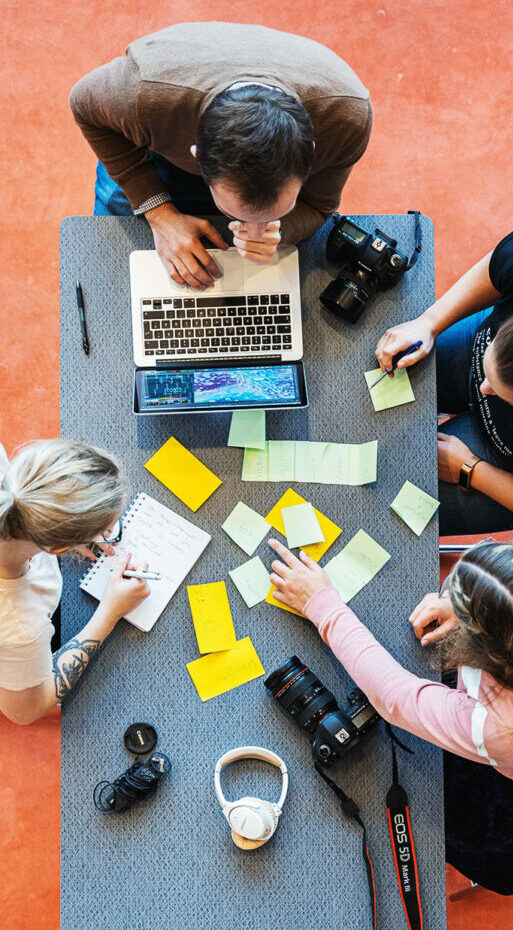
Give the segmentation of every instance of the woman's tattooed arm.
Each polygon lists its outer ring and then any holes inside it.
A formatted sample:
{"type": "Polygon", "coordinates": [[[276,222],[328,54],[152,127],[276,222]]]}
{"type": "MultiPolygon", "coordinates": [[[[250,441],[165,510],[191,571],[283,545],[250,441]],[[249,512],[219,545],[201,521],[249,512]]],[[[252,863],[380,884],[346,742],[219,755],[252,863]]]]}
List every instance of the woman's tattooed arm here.
{"type": "Polygon", "coordinates": [[[53,673],[56,698],[60,700],[66,697],[78,680],[101,645],[101,640],[87,639],[82,640],[76,637],[61,647],[53,656],[53,673]]]}

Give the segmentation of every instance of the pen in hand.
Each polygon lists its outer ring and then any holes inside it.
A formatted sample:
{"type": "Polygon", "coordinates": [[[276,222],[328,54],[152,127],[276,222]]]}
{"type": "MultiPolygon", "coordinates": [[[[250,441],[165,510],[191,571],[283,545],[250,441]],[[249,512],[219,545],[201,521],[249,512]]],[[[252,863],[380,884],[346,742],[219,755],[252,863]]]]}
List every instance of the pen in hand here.
{"type": "Polygon", "coordinates": [[[89,355],[90,349],[86,324],[83,294],[80,282],[76,281],[76,295],[81,331],[83,348],[86,355],[89,355]]]}
{"type": "Polygon", "coordinates": [[[123,577],[128,578],[135,578],[149,580],[161,580],[161,575],[159,572],[151,571],[135,570],[125,569],[123,572],[123,577]]]}
{"type": "Polygon", "coordinates": [[[420,340],[405,349],[395,354],[392,359],[392,370],[387,370],[381,374],[378,378],[371,386],[371,388],[375,387],[382,379],[391,374],[397,367],[398,362],[404,357],[417,351],[422,344],[422,340],[420,340]]]}

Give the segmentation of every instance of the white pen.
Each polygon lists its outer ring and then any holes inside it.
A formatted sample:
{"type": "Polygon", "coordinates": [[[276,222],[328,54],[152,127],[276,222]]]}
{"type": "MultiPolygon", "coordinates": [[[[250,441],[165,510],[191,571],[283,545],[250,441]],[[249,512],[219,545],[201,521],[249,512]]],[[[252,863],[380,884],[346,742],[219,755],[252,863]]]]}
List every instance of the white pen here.
{"type": "Polygon", "coordinates": [[[161,576],[159,572],[132,570],[126,569],[123,573],[123,577],[131,578],[135,578],[149,580],[161,580],[161,576]]]}

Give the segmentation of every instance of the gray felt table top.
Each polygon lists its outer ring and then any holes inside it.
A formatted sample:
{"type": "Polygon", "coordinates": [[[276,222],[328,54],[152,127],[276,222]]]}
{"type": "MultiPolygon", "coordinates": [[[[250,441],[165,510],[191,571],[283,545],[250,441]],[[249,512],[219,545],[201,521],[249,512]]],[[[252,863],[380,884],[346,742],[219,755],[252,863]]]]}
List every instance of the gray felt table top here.
{"type": "MultiPolygon", "coordinates": [[[[150,634],[143,634],[123,621],[62,708],[62,930],[272,930],[363,930],[371,925],[359,829],[342,816],[335,798],[313,769],[307,736],[275,705],[260,678],[202,705],[184,665],[199,654],[184,583],[150,634]],[[254,853],[243,853],[234,846],[213,790],[213,770],[218,757],[230,747],[256,743],[276,750],[288,763],[291,786],[277,833],[270,843],[254,853]],[[174,769],[153,800],[120,816],[99,814],[93,806],[92,789],[98,780],[117,777],[132,763],[121,742],[126,726],[137,719],[152,722],[159,732],[159,747],[171,757],[174,769]]],[[[61,229],[61,435],[103,446],[123,459],[135,494],[142,489],[212,534],[212,541],[187,579],[190,584],[226,579],[238,639],[250,634],[267,674],[296,653],[343,702],[352,682],[309,623],[265,603],[248,610],[228,578],[228,570],[244,562],[245,556],[220,528],[238,499],[265,515],[288,484],[241,483],[242,449],[226,448],[230,414],[156,417],[139,423],[131,412],[133,366],[128,261],[130,250],[153,247],[150,230],[143,218],[66,218],[61,229]],[[144,462],[172,434],[224,480],[213,496],[194,515],[142,467],[144,462]],[[74,287],[77,278],[82,282],[91,346],[89,359],[82,352],[74,287]]],[[[297,484],[297,490],[343,527],[343,534],[320,563],[324,564],[362,527],[393,556],[383,569],[350,604],[399,661],[421,676],[435,677],[409,627],[408,614],[425,593],[438,588],[437,518],[418,539],[388,508],[406,477],[436,497],[436,406],[433,356],[411,372],[416,403],[375,414],[362,373],[373,366],[375,342],[389,324],[414,317],[434,299],[432,222],[423,217],[423,251],[419,261],[398,286],[377,297],[355,327],[340,322],[322,308],[317,297],[332,275],[323,252],[330,222],[300,246],[306,375],[311,402],[306,411],[267,413],[267,438],[359,442],[378,438],[378,481],[362,488],[297,484]]],[[[379,928],[405,928],[386,824],[385,796],[391,781],[391,750],[381,725],[332,772],[361,807],[368,829],[375,869],[379,928]]],[[[435,747],[408,736],[415,755],[400,758],[401,778],[409,793],[418,855],[426,930],[446,926],[441,753],[435,747]]],[[[249,794],[278,799],[280,774],[261,763],[240,763],[225,772],[224,787],[229,799],[249,794]]],[[[64,563],[63,642],[82,628],[96,605],[78,586],[82,566],[64,563]]],[[[356,217],[365,227],[383,226],[406,251],[414,242],[411,216],[356,217]]],[[[264,542],[257,551],[269,567],[270,551],[264,542]]],[[[226,231],[222,218],[213,222],[226,231]]]]}

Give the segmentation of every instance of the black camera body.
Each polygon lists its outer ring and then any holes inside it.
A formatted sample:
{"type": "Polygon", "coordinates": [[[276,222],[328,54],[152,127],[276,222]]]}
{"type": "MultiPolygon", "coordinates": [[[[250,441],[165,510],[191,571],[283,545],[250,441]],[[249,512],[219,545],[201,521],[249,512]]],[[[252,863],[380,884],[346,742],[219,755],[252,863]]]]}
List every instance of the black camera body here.
{"type": "Polygon", "coordinates": [[[265,680],[264,684],[278,702],[310,736],[314,761],[325,766],[331,766],[361,741],[363,737],[380,719],[379,714],[359,689],[355,689],[349,693],[347,708],[340,709],[335,697],[297,656],[293,656],[265,680]]]}
{"type": "Polygon", "coordinates": [[[377,228],[373,233],[367,232],[343,215],[334,220],[334,225],[329,235],[326,246],[326,254],[329,261],[340,266],[339,274],[325,289],[319,297],[323,305],[347,321],[354,323],[359,319],[369,300],[379,290],[386,290],[397,284],[409,267],[409,258],[398,250],[396,241],[377,228]]]}

